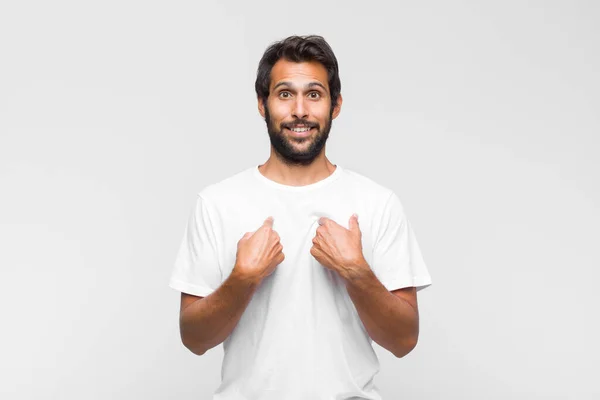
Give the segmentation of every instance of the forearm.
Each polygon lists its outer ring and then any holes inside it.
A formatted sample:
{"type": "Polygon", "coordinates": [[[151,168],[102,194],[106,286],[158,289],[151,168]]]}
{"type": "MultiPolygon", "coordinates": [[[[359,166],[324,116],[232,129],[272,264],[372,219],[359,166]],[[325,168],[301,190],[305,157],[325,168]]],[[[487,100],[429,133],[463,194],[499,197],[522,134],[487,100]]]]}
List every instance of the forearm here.
{"type": "Polygon", "coordinates": [[[402,357],[407,354],[416,346],[419,330],[418,311],[414,309],[412,305],[388,291],[385,287],[377,278],[368,266],[345,278],[347,290],[367,331],[372,339],[398,357],[402,357]]]}
{"type": "Polygon", "coordinates": [[[182,341],[186,347],[196,354],[200,355],[221,343],[229,336],[237,324],[257,288],[259,283],[255,280],[241,275],[235,269],[218,289],[209,295],[191,304],[183,310],[180,316],[180,329],[182,341]]]}

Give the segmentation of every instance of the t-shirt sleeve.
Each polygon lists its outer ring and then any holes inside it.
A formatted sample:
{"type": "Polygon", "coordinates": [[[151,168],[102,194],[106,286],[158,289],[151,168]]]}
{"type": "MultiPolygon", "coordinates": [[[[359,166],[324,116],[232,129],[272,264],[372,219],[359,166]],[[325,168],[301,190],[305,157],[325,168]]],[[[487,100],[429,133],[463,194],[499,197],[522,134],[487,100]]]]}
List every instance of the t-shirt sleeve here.
{"type": "Polygon", "coordinates": [[[189,216],[187,226],[177,254],[173,271],[168,285],[173,289],[193,295],[205,297],[218,288],[222,282],[222,275],[218,260],[218,254],[216,240],[211,222],[209,206],[204,198],[199,194],[189,216]]]}
{"type": "Polygon", "coordinates": [[[415,236],[409,221],[406,216],[402,205],[397,195],[392,191],[385,205],[373,252],[372,268],[377,277],[389,291],[407,287],[416,287],[418,292],[431,285],[432,281],[415,236]]]}

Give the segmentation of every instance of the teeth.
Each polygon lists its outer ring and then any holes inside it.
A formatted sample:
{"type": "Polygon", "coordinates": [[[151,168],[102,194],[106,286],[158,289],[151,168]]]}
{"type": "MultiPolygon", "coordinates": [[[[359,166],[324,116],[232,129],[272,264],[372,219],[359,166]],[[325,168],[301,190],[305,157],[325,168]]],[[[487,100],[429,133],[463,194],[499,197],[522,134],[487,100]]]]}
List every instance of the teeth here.
{"type": "Polygon", "coordinates": [[[295,132],[305,132],[311,129],[307,127],[303,127],[305,128],[292,128],[291,130],[295,132]]]}

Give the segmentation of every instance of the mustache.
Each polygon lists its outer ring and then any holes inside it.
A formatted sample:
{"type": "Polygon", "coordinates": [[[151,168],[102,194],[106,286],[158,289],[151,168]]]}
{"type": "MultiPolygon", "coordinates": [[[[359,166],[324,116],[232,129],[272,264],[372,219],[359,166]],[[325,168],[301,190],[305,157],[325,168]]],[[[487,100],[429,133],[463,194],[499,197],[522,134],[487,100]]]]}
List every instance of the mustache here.
{"type": "Polygon", "coordinates": [[[318,123],[310,122],[304,119],[297,119],[292,122],[286,123],[282,123],[280,127],[290,129],[294,126],[297,125],[302,125],[306,126],[310,128],[318,128],[319,124],[318,123]]]}

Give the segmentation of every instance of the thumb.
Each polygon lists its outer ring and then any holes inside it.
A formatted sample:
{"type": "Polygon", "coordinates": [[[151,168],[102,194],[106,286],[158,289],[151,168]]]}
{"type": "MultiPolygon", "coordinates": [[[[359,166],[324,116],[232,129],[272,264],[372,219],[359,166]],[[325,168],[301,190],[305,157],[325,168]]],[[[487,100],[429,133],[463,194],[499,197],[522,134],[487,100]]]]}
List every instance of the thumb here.
{"type": "Polygon", "coordinates": [[[253,232],[251,233],[253,234],[255,233],[263,227],[270,227],[272,230],[273,222],[273,218],[274,217],[270,216],[263,222],[263,224],[253,232]]]}
{"type": "Polygon", "coordinates": [[[358,218],[357,214],[352,214],[352,215],[349,220],[349,226],[351,231],[360,231],[358,222],[358,218]]]}
{"type": "Polygon", "coordinates": [[[274,219],[272,216],[270,216],[264,221],[263,226],[267,226],[271,228],[273,227],[273,223],[274,219]]]}

